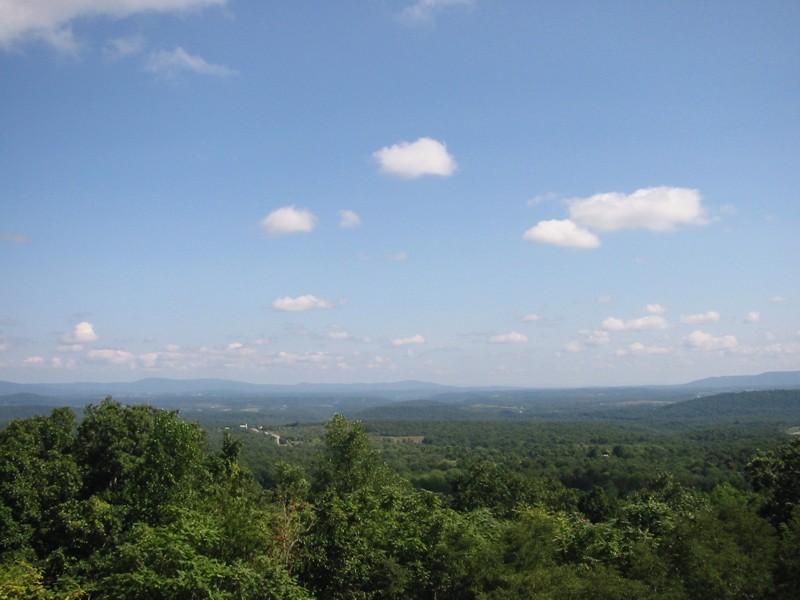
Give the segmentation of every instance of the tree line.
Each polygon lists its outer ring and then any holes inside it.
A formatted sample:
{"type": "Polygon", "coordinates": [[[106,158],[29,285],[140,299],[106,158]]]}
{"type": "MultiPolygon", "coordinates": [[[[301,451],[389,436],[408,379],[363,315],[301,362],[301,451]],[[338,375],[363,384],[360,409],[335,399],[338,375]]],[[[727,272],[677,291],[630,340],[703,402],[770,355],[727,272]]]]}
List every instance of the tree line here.
{"type": "Polygon", "coordinates": [[[196,599],[541,598],[655,598],[672,599],[795,598],[800,578],[800,440],[750,456],[741,469],[744,485],[722,482],[709,489],[691,486],[664,469],[622,491],[602,481],[571,485],[560,477],[529,473],[491,453],[456,454],[445,492],[425,490],[386,463],[363,423],[335,415],[325,425],[310,461],[302,465],[275,460],[266,486],[241,464],[242,438],[227,434],[211,451],[201,426],[183,420],[178,413],[143,405],[125,406],[109,398],[86,408],[79,423],[71,409],[60,408],[45,416],[16,420],[0,433],[0,598],[68,599],[109,598],[196,599]]]}

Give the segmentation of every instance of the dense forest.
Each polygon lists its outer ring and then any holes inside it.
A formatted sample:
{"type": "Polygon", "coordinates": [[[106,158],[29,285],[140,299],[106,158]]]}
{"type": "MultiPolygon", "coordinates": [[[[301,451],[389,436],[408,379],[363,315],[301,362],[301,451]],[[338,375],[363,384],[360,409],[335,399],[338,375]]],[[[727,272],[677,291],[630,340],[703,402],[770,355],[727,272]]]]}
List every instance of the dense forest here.
{"type": "MultiPolygon", "coordinates": [[[[324,424],[271,427],[199,424],[185,420],[177,412],[144,405],[124,405],[109,398],[83,409],[80,420],[70,407],[12,421],[0,434],[0,598],[70,599],[123,598],[171,599],[228,598],[455,598],[662,598],[666,599],[795,598],[800,581],[800,442],[786,433],[788,423],[762,418],[707,420],[742,396],[670,408],[655,421],[485,421],[353,420],[337,414],[324,424]]],[[[776,402],[797,406],[797,391],[792,397],[765,396],[770,411],[776,402]]]]}

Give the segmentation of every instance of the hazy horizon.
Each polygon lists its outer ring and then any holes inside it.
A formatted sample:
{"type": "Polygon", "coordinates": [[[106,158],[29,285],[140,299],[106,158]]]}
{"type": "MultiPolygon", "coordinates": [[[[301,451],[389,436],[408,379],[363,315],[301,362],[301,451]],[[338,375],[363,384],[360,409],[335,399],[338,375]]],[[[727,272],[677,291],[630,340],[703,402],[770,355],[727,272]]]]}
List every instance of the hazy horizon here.
{"type": "Polygon", "coordinates": [[[0,110],[0,282],[0,379],[18,382],[133,381],[147,377],[224,379],[257,383],[377,383],[412,380],[459,386],[569,387],[684,383],[707,377],[800,370],[800,202],[800,5],[792,3],[537,3],[476,0],[397,0],[272,3],[223,0],[111,0],[93,6],[74,0],[30,5],[22,0],[0,2],[0,71],[6,91],[0,110]]]}

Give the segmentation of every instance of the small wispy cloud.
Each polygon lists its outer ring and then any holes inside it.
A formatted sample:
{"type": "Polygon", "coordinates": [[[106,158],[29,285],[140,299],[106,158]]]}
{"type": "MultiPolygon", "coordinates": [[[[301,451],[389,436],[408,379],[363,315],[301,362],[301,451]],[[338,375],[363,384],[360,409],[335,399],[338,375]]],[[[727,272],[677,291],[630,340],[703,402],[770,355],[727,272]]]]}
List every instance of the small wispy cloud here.
{"type": "Polygon", "coordinates": [[[271,305],[273,309],[281,311],[294,312],[300,312],[315,308],[326,309],[332,307],[332,303],[328,300],[322,299],[310,294],[293,298],[288,296],[276,299],[271,305]]]}
{"type": "Polygon", "coordinates": [[[417,334],[409,337],[401,338],[392,340],[391,345],[399,347],[403,346],[416,345],[421,345],[426,343],[425,339],[421,334],[417,334]]]}
{"type": "Polygon", "coordinates": [[[508,333],[492,335],[488,340],[492,343],[500,344],[511,343],[523,343],[528,341],[528,336],[518,332],[514,331],[508,333]]]}
{"type": "Polygon", "coordinates": [[[316,223],[316,217],[312,212],[306,209],[299,209],[294,206],[287,206],[274,210],[263,219],[260,224],[263,231],[270,236],[277,236],[295,233],[306,233],[314,230],[316,223]]]}
{"type": "Polygon", "coordinates": [[[655,313],[650,315],[628,320],[612,317],[606,318],[602,323],[602,328],[608,331],[647,330],[661,330],[669,328],[671,324],[661,315],[655,313]]]}
{"type": "Polygon", "coordinates": [[[210,63],[200,56],[190,54],[180,46],[171,51],[156,51],[151,54],[145,64],[145,70],[164,78],[171,79],[175,78],[181,74],[187,72],[202,75],[221,77],[236,75],[236,71],[226,66],[210,63]]]}
{"type": "Polygon", "coordinates": [[[400,19],[411,24],[427,22],[434,18],[438,13],[446,9],[461,6],[468,6],[473,4],[474,0],[415,0],[412,4],[403,9],[399,15],[400,19]]]}
{"type": "Polygon", "coordinates": [[[89,351],[86,356],[90,361],[94,362],[105,363],[120,366],[128,366],[132,368],[136,366],[138,362],[138,357],[134,354],[128,351],[109,348],[104,349],[98,349],[89,351]]]}
{"type": "Polygon", "coordinates": [[[535,313],[531,313],[522,317],[522,320],[526,322],[535,322],[541,320],[541,316],[535,313]]]}
{"type": "Polygon", "coordinates": [[[361,220],[358,214],[351,210],[340,210],[339,213],[340,220],[339,223],[339,227],[347,229],[356,228],[361,225],[361,220]]]}
{"type": "Polygon", "coordinates": [[[103,55],[106,60],[117,60],[136,55],[142,52],[145,48],[147,43],[144,37],[140,35],[129,36],[118,38],[108,40],[103,50],[103,55]]]}
{"type": "Polygon", "coordinates": [[[403,141],[393,145],[385,147],[373,153],[373,157],[379,162],[381,172],[402,178],[412,179],[421,177],[425,175],[434,175],[444,177],[450,176],[456,171],[457,167],[455,160],[443,142],[427,137],[422,137],[413,142],[403,141]]]}
{"type": "Polygon", "coordinates": [[[704,313],[700,313],[687,315],[682,315],[680,318],[680,322],[684,324],[698,324],[712,322],[716,322],[720,320],[721,316],[717,311],[709,310],[704,313]]]}

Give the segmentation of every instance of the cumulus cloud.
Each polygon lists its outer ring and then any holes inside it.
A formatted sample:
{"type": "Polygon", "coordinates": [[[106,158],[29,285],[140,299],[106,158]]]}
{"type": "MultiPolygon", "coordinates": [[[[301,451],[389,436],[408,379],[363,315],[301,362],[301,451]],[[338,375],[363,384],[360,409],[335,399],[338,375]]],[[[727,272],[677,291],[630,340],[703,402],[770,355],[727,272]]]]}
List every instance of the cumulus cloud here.
{"type": "Polygon", "coordinates": [[[300,312],[315,308],[331,308],[332,305],[330,301],[309,294],[292,298],[288,296],[276,299],[271,305],[273,309],[281,311],[294,312],[300,312]]]}
{"type": "Polygon", "coordinates": [[[692,348],[707,350],[730,350],[738,347],[738,341],[736,337],[732,335],[716,336],[710,333],[699,330],[695,330],[686,337],[684,341],[685,345],[692,348]]]}
{"type": "Polygon", "coordinates": [[[542,221],[525,233],[525,239],[536,242],[564,246],[595,248],[600,246],[600,240],[596,234],[627,229],[641,229],[659,232],[669,231],[680,225],[703,225],[710,222],[699,191],[694,189],[664,186],[640,189],[630,194],[614,192],[597,194],[586,198],[580,198],[569,201],[569,219],[542,221]]]}
{"type": "Polygon", "coordinates": [[[100,339],[94,330],[93,324],[86,321],[84,321],[77,324],[71,334],[62,336],[62,341],[66,344],[81,344],[94,342],[100,339]]]}
{"type": "Polygon", "coordinates": [[[667,308],[660,304],[649,304],[645,306],[645,311],[650,314],[663,314],[667,312],[667,308]]]}
{"type": "Polygon", "coordinates": [[[426,342],[425,338],[421,334],[417,334],[412,336],[404,338],[400,338],[392,340],[391,344],[398,347],[402,346],[417,345],[425,344],[426,342]]]}
{"type": "Polygon", "coordinates": [[[361,220],[359,216],[354,211],[350,210],[340,210],[339,213],[340,220],[338,225],[342,228],[358,228],[361,224],[361,220]]]}
{"type": "Polygon", "coordinates": [[[709,310],[708,312],[702,313],[686,315],[682,315],[680,318],[681,323],[688,324],[697,324],[720,321],[721,316],[717,311],[709,310]]]}
{"type": "Polygon", "coordinates": [[[533,242],[558,246],[588,249],[600,247],[601,243],[600,239],[590,231],[579,227],[572,220],[545,220],[538,223],[523,234],[523,239],[533,242]]]}
{"type": "Polygon", "coordinates": [[[43,357],[39,356],[30,356],[23,360],[23,364],[26,366],[38,367],[44,365],[45,361],[43,357]]]}
{"type": "Polygon", "coordinates": [[[614,192],[597,194],[585,199],[572,200],[569,206],[570,218],[579,225],[595,231],[615,231],[625,229],[645,229],[653,231],[668,231],[681,224],[691,224],[700,225],[708,223],[700,193],[693,189],[670,187],[642,188],[628,195],[614,192]]]}
{"type": "Polygon", "coordinates": [[[145,65],[145,70],[168,79],[174,78],[183,72],[222,77],[236,74],[237,72],[225,66],[210,63],[200,56],[190,54],[180,46],[171,51],[163,50],[151,53],[145,65]]]}
{"type": "Polygon", "coordinates": [[[262,220],[260,225],[263,231],[270,236],[277,236],[301,232],[306,233],[314,230],[316,223],[316,218],[314,214],[306,209],[298,209],[294,206],[285,206],[273,211],[262,220]]]}
{"type": "Polygon", "coordinates": [[[428,21],[434,17],[440,11],[451,7],[471,5],[474,0],[416,0],[413,4],[403,9],[400,15],[401,19],[411,23],[415,23],[428,21]]]}
{"type": "Polygon", "coordinates": [[[514,331],[508,333],[492,335],[489,339],[490,343],[523,343],[528,341],[528,337],[521,333],[514,331]]]}
{"type": "Polygon", "coordinates": [[[541,318],[538,314],[534,313],[529,313],[531,314],[525,315],[522,319],[523,321],[530,322],[535,322],[541,320],[541,318]]]}
{"type": "Polygon", "coordinates": [[[118,19],[145,12],[172,12],[217,5],[224,5],[228,0],[37,0],[0,0],[0,13],[4,14],[0,20],[0,46],[9,49],[17,42],[30,38],[43,40],[62,52],[75,53],[79,43],[74,39],[71,27],[72,22],[81,18],[101,16],[118,19]]]}
{"type": "Polygon", "coordinates": [[[453,156],[448,152],[445,143],[428,137],[422,137],[413,142],[403,141],[397,144],[383,148],[373,153],[373,157],[377,160],[383,173],[409,179],[416,178],[426,175],[435,175],[445,177],[452,175],[456,170],[457,166],[453,156]]]}
{"type": "Polygon", "coordinates": [[[749,311],[745,317],[744,321],[747,323],[756,323],[760,321],[761,317],[760,312],[756,311],[749,311]]]}
{"type": "Polygon", "coordinates": [[[656,314],[652,314],[647,316],[641,317],[635,319],[625,320],[614,317],[609,317],[602,322],[602,326],[605,330],[610,331],[643,330],[661,330],[669,328],[670,324],[663,316],[656,314]]]}

